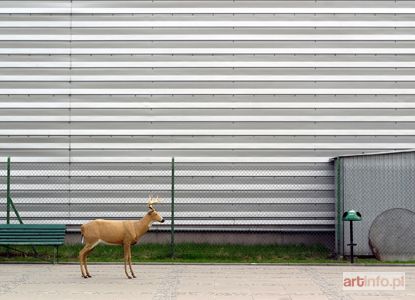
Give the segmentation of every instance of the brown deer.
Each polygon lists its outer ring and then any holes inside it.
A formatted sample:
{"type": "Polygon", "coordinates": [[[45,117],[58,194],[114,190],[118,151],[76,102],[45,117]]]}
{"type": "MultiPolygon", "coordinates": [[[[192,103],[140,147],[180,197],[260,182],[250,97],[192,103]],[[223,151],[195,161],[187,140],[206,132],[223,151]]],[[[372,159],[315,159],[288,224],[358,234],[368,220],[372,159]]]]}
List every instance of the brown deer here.
{"type": "Polygon", "coordinates": [[[157,221],[163,223],[164,221],[163,217],[156,211],[153,205],[159,203],[158,196],[155,201],[150,195],[148,205],[149,211],[141,220],[135,221],[130,220],[120,221],[107,220],[99,219],[91,221],[81,226],[81,230],[82,238],[85,243],[84,247],[79,254],[81,273],[84,278],[92,277],[89,272],[87,266],[87,257],[92,250],[99,244],[101,243],[113,245],[123,245],[124,249],[124,267],[126,276],[131,280],[132,277],[136,278],[131,265],[131,245],[136,244],[141,237],[149,230],[153,222],[157,221]],[[131,278],[127,271],[127,262],[132,276],[131,278]]]}

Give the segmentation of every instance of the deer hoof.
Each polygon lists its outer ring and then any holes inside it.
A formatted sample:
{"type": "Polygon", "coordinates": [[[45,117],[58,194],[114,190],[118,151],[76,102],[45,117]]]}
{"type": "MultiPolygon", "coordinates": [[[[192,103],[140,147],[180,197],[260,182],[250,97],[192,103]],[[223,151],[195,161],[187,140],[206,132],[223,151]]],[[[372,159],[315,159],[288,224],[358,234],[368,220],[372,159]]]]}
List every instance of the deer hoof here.
{"type": "Polygon", "coordinates": [[[87,277],[89,278],[93,277],[89,274],[87,274],[87,277]]]}

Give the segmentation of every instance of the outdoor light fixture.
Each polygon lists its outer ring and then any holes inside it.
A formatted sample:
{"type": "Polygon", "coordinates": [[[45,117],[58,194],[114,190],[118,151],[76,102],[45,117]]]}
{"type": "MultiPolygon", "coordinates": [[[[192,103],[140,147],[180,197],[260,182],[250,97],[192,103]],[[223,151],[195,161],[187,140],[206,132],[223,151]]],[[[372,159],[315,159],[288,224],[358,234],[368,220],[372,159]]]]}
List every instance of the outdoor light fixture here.
{"type": "Polygon", "coordinates": [[[354,263],[354,256],[353,247],[357,245],[353,243],[353,222],[357,221],[361,221],[362,217],[360,213],[361,212],[357,212],[354,210],[350,210],[346,212],[344,212],[343,217],[343,221],[349,221],[350,227],[350,244],[346,245],[349,246],[350,246],[351,254],[351,263],[354,263]]]}

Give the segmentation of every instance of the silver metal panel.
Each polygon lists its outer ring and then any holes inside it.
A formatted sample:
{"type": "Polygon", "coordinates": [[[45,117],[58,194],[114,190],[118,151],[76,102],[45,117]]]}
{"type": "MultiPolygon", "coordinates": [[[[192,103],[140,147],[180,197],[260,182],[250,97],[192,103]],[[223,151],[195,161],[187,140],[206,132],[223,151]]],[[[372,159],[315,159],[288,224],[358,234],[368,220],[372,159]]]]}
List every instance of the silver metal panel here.
{"type": "MultiPolygon", "coordinates": [[[[202,203],[211,203],[214,216],[226,209],[235,210],[226,203],[242,202],[241,211],[255,211],[257,203],[264,203],[271,212],[288,211],[300,217],[289,222],[274,218],[274,230],[333,230],[333,218],[309,220],[296,228],[304,219],[302,214],[315,205],[315,214],[333,210],[333,175],[328,158],[342,154],[415,148],[415,88],[415,30],[414,26],[415,1],[209,1],[67,1],[0,1],[0,157],[13,156],[15,201],[23,206],[23,214],[37,223],[48,202],[51,210],[50,220],[72,224],[81,223],[90,218],[116,211],[113,217],[131,217],[131,210],[143,211],[143,207],[118,209],[122,203],[134,204],[134,196],[144,200],[155,187],[167,199],[169,161],[172,156],[190,169],[178,170],[179,186],[178,204],[195,203],[187,212],[203,213],[202,203]],[[220,169],[224,163],[235,163],[232,167],[220,169]],[[70,206],[77,204],[72,215],[70,206]],[[147,176],[155,181],[142,181],[147,176]]],[[[253,227],[264,230],[259,217],[247,225],[237,222],[229,228],[241,230],[253,227]]],[[[208,222],[197,219],[182,220],[186,229],[203,228],[208,222]]],[[[222,217],[214,220],[216,228],[227,223],[222,217]]]]}
{"type": "MultiPolygon", "coordinates": [[[[177,162],[176,167],[176,225],[178,230],[271,230],[332,231],[334,219],[333,206],[333,174],[330,166],[326,163],[250,163],[195,163],[177,162]]],[[[48,222],[63,222],[69,224],[80,224],[92,218],[138,218],[144,214],[146,198],[150,192],[161,197],[163,202],[157,208],[168,220],[170,216],[170,192],[171,176],[170,163],[104,163],[90,163],[13,163],[12,180],[12,195],[22,217],[29,223],[48,222]]],[[[158,229],[167,230],[170,223],[167,222],[158,229]]],[[[3,170],[0,178],[5,179],[3,170]]],[[[5,197],[3,190],[0,197],[5,197]]]]}

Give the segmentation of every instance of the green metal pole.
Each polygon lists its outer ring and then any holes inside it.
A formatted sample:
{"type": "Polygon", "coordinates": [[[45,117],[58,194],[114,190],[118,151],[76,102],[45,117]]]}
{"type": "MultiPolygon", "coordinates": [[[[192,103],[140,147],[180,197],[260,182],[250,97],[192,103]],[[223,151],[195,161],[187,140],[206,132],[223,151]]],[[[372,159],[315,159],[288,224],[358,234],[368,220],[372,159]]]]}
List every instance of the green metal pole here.
{"type": "Polygon", "coordinates": [[[8,157],[7,164],[7,196],[6,194],[7,200],[7,214],[6,218],[7,220],[7,224],[10,224],[10,214],[12,208],[14,211],[20,224],[23,224],[23,222],[12,200],[11,195],[11,159],[12,158],[8,157]]]}
{"type": "Polygon", "coordinates": [[[22,218],[21,218],[19,213],[16,208],[11,198],[9,199],[11,207],[15,213],[18,220],[20,224],[23,224],[22,218]]]}
{"type": "Polygon", "coordinates": [[[336,182],[336,198],[337,214],[336,235],[336,254],[338,258],[340,258],[339,254],[341,250],[342,228],[342,215],[341,198],[342,194],[341,187],[341,158],[336,158],[335,162],[336,182]]]}
{"type": "Polygon", "coordinates": [[[172,170],[171,177],[171,226],[171,257],[174,258],[175,254],[175,217],[174,215],[175,209],[175,161],[174,156],[172,159],[171,172],[172,170]]]}
{"type": "Polygon", "coordinates": [[[10,224],[10,212],[11,204],[10,187],[10,176],[11,161],[10,157],[8,157],[7,162],[7,196],[6,194],[7,200],[7,207],[6,205],[7,214],[6,218],[7,224],[10,224]]]}

